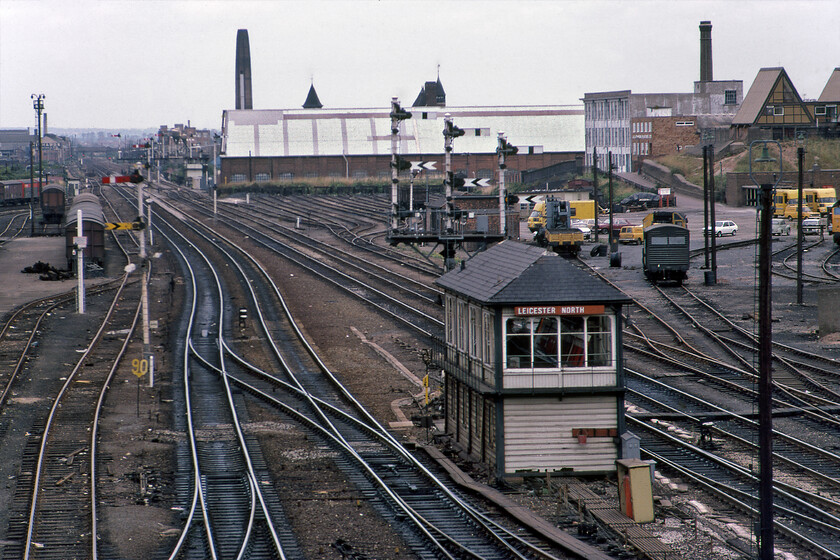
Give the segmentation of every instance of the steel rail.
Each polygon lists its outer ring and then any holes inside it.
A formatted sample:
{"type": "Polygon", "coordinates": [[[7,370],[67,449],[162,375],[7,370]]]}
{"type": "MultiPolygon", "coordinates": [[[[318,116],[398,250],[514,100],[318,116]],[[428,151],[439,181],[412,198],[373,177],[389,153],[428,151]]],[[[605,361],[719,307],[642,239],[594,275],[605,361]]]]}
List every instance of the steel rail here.
{"type": "MultiPolygon", "coordinates": [[[[330,431],[345,444],[348,451],[356,460],[362,462],[392,499],[404,504],[402,499],[390,490],[385,483],[367,464],[364,460],[343,437],[335,426],[321,410],[321,405],[315,401],[315,397],[304,388],[302,384],[293,373],[277,347],[271,335],[252,285],[249,281],[247,286],[251,292],[263,330],[278,359],[295,383],[296,388],[311,404],[320,418],[330,427],[330,431]]],[[[345,397],[354,403],[354,407],[364,415],[368,426],[395,451],[411,462],[417,468],[421,467],[420,463],[382,427],[337,379],[322,361],[318,358],[319,367],[329,376],[345,397]]],[[[313,357],[318,356],[298,328],[276,285],[260,263],[248,253],[215,231],[215,235],[223,239],[248,259],[263,274],[265,281],[271,285],[289,318],[292,326],[301,341],[313,357]]],[[[426,469],[422,467],[425,475],[435,482],[438,487],[470,514],[482,516],[473,518],[485,525],[489,520],[451,492],[452,491],[426,469]]],[[[247,274],[241,267],[238,260],[222,249],[231,263],[239,269],[242,276],[247,279],[247,274]]],[[[233,354],[227,342],[223,340],[225,347],[233,354]]],[[[405,504],[407,514],[412,511],[409,505],[405,504]]],[[[505,541],[500,541],[507,546],[511,546],[505,541]]],[[[507,536],[513,536],[509,531],[507,536]]],[[[422,520],[422,516],[415,513],[422,520]]],[[[501,528],[497,525],[497,531],[501,528]]]]}
{"type": "MultiPolygon", "coordinates": [[[[410,457],[407,451],[388,433],[378,423],[335,377],[323,363],[300,332],[278,289],[266,271],[251,255],[244,251],[236,244],[219,233],[208,228],[199,222],[202,228],[210,230],[214,236],[222,239],[232,247],[234,247],[257,267],[272,287],[299,338],[313,358],[319,363],[319,367],[330,377],[334,385],[340,389],[346,398],[350,399],[354,403],[354,407],[365,415],[368,421],[377,427],[380,437],[386,438],[391,446],[395,446],[404,457],[410,457]]],[[[383,482],[351,445],[344,440],[339,431],[326,416],[317,404],[313,401],[313,397],[296,378],[277,347],[264,320],[258,299],[253,292],[253,287],[250,282],[245,282],[252,294],[252,299],[257,307],[257,311],[265,333],[279,360],[304,396],[309,402],[323,423],[330,427],[332,433],[346,443],[348,453],[363,464],[370,474],[383,485],[383,490],[402,507],[407,516],[414,520],[417,515],[405,502],[383,482]]],[[[229,261],[237,267],[244,278],[248,278],[248,274],[242,269],[238,261],[225,250],[221,249],[227,256],[229,261]]],[[[433,478],[437,485],[464,507],[464,502],[454,494],[438,480],[433,478]]],[[[190,226],[195,231],[209,242],[216,242],[207,235],[190,226]]],[[[512,553],[517,553],[506,540],[501,539],[500,543],[509,548],[512,553]]],[[[479,514],[475,509],[464,509],[467,514],[474,515],[479,514]]],[[[434,526],[420,517],[429,528],[434,526]]],[[[498,536],[496,532],[490,530],[490,534],[498,536]]],[[[449,538],[450,542],[457,543],[454,539],[449,538]]],[[[430,472],[426,471],[427,476],[433,476],[430,472]]],[[[464,551],[474,556],[466,548],[464,551]]],[[[428,538],[434,538],[429,533],[428,538]]]]}
{"type": "Polygon", "coordinates": [[[52,425],[63,396],[67,391],[84,362],[93,351],[104,333],[128,279],[129,275],[125,274],[112,302],[92,342],[81,356],[76,365],[65,381],[54,400],[47,418],[42,436],[34,475],[33,492],[31,500],[26,539],[24,545],[24,560],[29,560],[32,546],[32,539],[39,496],[42,472],[44,467],[47,442],[52,425]]]}
{"type": "MultiPolygon", "coordinates": [[[[180,553],[193,520],[198,501],[201,502],[205,528],[208,533],[207,539],[214,558],[218,556],[213,537],[206,497],[199,481],[201,477],[190,394],[190,373],[189,358],[191,353],[202,361],[203,357],[195,348],[192,342],[192,326],[195,320],[197,286],[195,282],[196,275],[191,264],[184,253],[171,237],[159,229],[160,233],[177,249],[189,270],[193,289],[189,326],[185,338],[187,346],[184,359],[184,380],[186,391],[188,421],[194,468],[195,489],[201,500],[197,500],[195,494],[187,522],[170,556],[173,559],[180,553]]],[[[227,402],[243,458],[248,468],[247,480],[250,490],[251,505],[248,524],[236,558],[242,558],[246,553],[255,519],[257,499],[264,516],[276,551],[282,559],[286,557],[274,527],[268,507],[260,489],[251,459],[247,451],[247,446],[238,417],[224,366],[224,351],[219,344],[219,356],[223,372],[222,379],[225,386],[227,402]]],[[[158,216],[158,222],[162,222],[187,243],[199,254],[213,275],[216,285],[219,301],[225,301],[221,280],[207,255],[162,217],[158,216]]],[[[219,324],[224,320],[224,306],[220,305],[219,324]]]]}

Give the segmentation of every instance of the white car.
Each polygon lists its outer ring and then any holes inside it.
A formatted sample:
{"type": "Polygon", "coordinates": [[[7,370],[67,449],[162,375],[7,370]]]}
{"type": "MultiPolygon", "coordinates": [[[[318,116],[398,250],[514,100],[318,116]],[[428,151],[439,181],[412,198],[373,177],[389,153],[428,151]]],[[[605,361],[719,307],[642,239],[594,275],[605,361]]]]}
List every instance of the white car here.
{"type": "Polygon", "coordinates": [[[584,234],[584,239],[589,240],[591,236],[591,229],[586,221],[580,220],[571,220],[571,227],[578,229],[584,234]]]}
{"type": "MultiPolygon", "coordinates": [[[[716,220],[714,228],[716,236],[720,237],[724,235],[730,235],[735,236],[738,230],[738,226],[735,222],[727,220],[717,221],[716,220]]],[[[706,228],[704,231],[704,235],[709,235],[710,228],[706,228]]]]}
{"type": "Polygon", "coordinates": [[[818,235],[822,234],[822,230],[823,226],[820,219],[816,218],[809,218],[802,221],[802,231],[803,235],[818,235]]]}
{"type": "Polygon", "coordinates": [[[790,235],[791,230],[791,226],[787,220],[779,218],[773,218],[771,225],[771,234],[774,236],[790,235]]]}

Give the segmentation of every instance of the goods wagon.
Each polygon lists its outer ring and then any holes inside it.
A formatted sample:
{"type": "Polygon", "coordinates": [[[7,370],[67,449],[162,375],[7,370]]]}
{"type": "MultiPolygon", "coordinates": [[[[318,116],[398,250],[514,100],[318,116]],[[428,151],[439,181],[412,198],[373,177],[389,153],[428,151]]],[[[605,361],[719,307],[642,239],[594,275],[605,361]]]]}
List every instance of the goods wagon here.
{"type": "Polygon", "coordinates": [[[66,201],[65,196],[65,190],[63,186],[55,184],[48,184],[43,189],[41,194],[40,203],[42,214],[42,220],[44,224],[61,224],[64,218],[66,201]]]}
{"type": "Polygon", "coordinates": [[[82,193],[73,198],[65,219],[66,256],[68,263],[68,269],[75,271],[76,259],[74,239],[77,235],[77,221],[78,211],[82,210],[82,233],[87,239],[87,245],[84,250],[84,263],[94,263],[101,267],[104,266],[105,256],[105,219],[100,199],[95,195],[88,193],[82,193]]]}
{"type": "Polygon", "coordinates": [[[28,180],[9,180],[0,182],[0,205],[7,206],[29,204],[30,202],[39,200],[41,182],[34,181],[35,189],[34,194],[31,187],[32,183],[28,180]]]}
{"type": "Polygon", "coordinates": [[[655,283],[659,281],[672,281],[680,284],[686,279],[689,266],[689,230],[684,226],[668,223],[655,223],[644,228],[644,241],[642,255],[642,263],[645,276],[651,281],[655,283]]]}

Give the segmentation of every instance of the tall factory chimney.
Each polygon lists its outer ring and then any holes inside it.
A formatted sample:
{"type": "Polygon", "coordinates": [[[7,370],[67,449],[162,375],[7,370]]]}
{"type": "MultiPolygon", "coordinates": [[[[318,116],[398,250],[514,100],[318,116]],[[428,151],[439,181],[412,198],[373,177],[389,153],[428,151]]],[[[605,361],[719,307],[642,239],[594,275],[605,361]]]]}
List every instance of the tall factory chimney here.
{"type": "Polygon", "coordinates": [[[700,32],[700,82],[707,82],[713,81],[712,45],[711,34],[712,26],[710,21],[701,21],[699,26],[700,32]]]}
{"type": "Polygon", "coordinates": [[[251,74],[249,39],[247,29],[239,29],[237,32],[235,68],[236,77],[235,94],[236,92],[235,109],[253,109],[252,101],[251,74]]]}

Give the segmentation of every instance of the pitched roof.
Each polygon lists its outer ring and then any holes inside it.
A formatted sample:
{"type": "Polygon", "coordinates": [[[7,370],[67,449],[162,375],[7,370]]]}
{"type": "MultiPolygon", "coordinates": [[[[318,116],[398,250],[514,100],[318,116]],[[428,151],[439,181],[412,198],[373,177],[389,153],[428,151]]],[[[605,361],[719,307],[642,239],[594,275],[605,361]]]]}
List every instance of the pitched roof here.
{"type": "Polygon", "coordinates": [[[309,91],[306,99],[302,107],[305,109],[319,109],[323,107],[314,88],[314,84],[312,84],[309,91]]]}
{"type": "Polygon", "coordinates": [[[411,107],[420,107],[425,106],[425,97],[426,99],[425,87],[421,87],[421,89],[411,107]]]}
{"type": "Polygon", "coordinates": [[[738,111],[732,121],[732,125],[753,125],[761,113],[771,92],[779,77],[785,70],[780,67],[775,68],[761,68],[743,101],[738,111]]]}
{"type": "Polygon", "coordinates": [[[446,95],[439,76],[438,76],[436,84],[436,100],[438,104],[445,104],[446,95]]]}
{"type": "Polygon", "coordinates": [[[607,283],[587,273],[551,251],[513,241],[503,241],[480,253],[464,263],[462,268],[450,271],[434,282],[439,286],[485,304],[598,303],[630,303],[630,298],[607,283]]]}
{"type": "Polygon", "coordinates": [[[840,67],[834,69],[819,98],[818,99],[819,102],[840,102],[840,67]]]}

